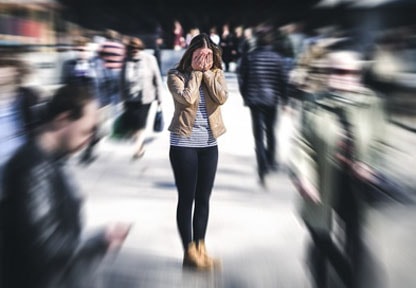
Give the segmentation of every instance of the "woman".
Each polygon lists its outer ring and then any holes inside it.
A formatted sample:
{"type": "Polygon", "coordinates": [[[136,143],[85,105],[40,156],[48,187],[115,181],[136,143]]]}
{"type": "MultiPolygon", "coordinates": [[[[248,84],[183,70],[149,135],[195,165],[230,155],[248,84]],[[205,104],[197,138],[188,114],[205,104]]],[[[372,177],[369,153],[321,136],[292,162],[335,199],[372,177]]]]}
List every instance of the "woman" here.
{"type": "Polygon", "coordinates": [[[152,55],[143,51],[145,47],[141,39],[135,37],[130,40],[128,47],[128,54],[123,66],[121,80],[122,95],[125,110],[123,122],[123,126],[126,130],[131,131],[136,140],[135,146],[133,154],[133,159],[137,159],[143,156],[145,152],[144,141],[148,115],[150,107],[153,101],[157,101],[160,106],[163,86],[160,72],[156,58],[152,55]]]}
{"type": "Polygon", "coordinates": [[[173,171],[178,192],[177,223],[184,250],[183,265],[200,269],[212,269],[218,262],[207,255],[204,242],[209,213],[209,201],[217,169],[218,157],[217,138],[226,131],[221,114],[220,105],[224,104],[228,96],[228,92],[223,71],[221,67],[221,48],[211,41],[209,35],[203,33],[194,37],[176,68],[169,71],[167,82],[169,90],[173,97],[175,108],[173,117],[169,127],[170,135],[170,160],[173,171]],[[193,204],[196,205],[192,216],[192,210],[193,204]]]}

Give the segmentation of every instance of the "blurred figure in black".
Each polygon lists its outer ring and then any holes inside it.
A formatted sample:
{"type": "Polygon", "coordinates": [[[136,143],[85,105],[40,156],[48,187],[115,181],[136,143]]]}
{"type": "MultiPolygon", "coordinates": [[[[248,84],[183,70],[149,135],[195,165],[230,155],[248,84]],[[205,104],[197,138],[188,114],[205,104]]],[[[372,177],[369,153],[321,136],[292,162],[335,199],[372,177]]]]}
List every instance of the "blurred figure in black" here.
{"type": "Polygon", "coordinates": [[[222,49],[223,53],[222,55],[222,59],[224,63],[224,71],[229,73],[230,69],[230,63],[233,62],[234,58],[234,54],[235,54],[238,48],[235,44],[235,37],[234,33],[230,30],[230,25],[228,24],[224,24],[222,28],[222,32],[220,40],[220,45],[222,49]]]}
{"type": "Polygon", "coordinates": [[[257,48],[243,57],[238,68],[238,79],[240,92],[243,98],[245,105],[249,107],[251,112],[253,133],[255,140],[255,144],[258,174],[261,184],[265,186],[265,176],[269,171],[278,169],[278,163],[276,157],[277,144],[275,134],[275,126],[277,121],[278,107],[281,102],[285,106],[287,102],[285,91],[284,63],[281,55],[275,51],[273,47],[274,33],[273,26],[266,24],[261,24],[256,29],[257,48]]]}
{"type": "Polygon", "coordinates": [[[36,131],[36,127],[40,124],[41,118],[41,99],[39,91],[32,87],[26,85],[25,81],[30,72],[28,65],[17,55],[8,51],[1,51],[2,55],[0,59],[0,261],[0,283],[2,283],[3,277],[3,272],[2,268],[5,264],[3,261],[4,249],[3,245],[4,221],[7,219],[3,213],[4,194],[2,186],[3,182],[3,169],[6,162],[21,145],[26,141],[34,137],[36,131]]]}
{"type": "Polygon", "coordinates": [[[91,137],[97,120],[97,104],[94,96],[85,85],[69,84],[59,89],[48,104],[46,121],[35,138],[22,145],[7,163],[4,170],[4,210],[6,222],[4,236],[5,252],[2,258],[5,262],[5,287],[21,288],[74,287],[77,281],[88,287],[86,277],[91,276],[90,264],[101,257],[107,251],[120,247],[128,233],[129,224],[115,224],[99,230],[96,234],[87,237],[83,234],[81,215],[82,196],[74,184],[65,163],[67,158],[87,144],[91,137]]]}

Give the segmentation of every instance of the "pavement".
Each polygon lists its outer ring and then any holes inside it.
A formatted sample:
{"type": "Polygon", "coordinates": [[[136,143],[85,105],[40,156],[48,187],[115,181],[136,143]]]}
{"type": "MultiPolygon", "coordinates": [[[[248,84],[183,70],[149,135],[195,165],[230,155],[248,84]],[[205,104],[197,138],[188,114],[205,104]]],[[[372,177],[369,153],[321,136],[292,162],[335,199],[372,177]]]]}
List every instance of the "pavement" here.
{"type": "MultiPolygon", "coordinates": [[[[152,120],[156,107],[152,106],[149,117],[145,155],[137,161],[131,161],[132,143],[128,141],[117,141],[106,137],[97,147],[98,158],[88,166],[80,166],[74,158],[71,164],[85,196],[85,223],[89,230],[109,222],[126,221],[134,225],[120,252],[107,255],[95,276],[97,287],[197,287],[258,288],[278,287],[309,288],[304,258],[306,231],[296,214],[295,190],[284,170],[268,175],[265,189],[260,185],[257,178],[254,147],[249,110],[243,104],[238,88],[235,74],[227,73],[229,99],[221,109],[228,132],[219,138],[219,164],[211,200],[210,215],[206,240],[209,253],[222,260],[221,270],[205,273],[183,270],[182,265],[183,252],[176,226],[176,209],[177,193],[168,156],[169,146],[169,133],[166,129],[173,113],[173,103],[167,89],[162,106],[165,118],[165,130],[157,134],[152,131],[152,120]]],[[[283,163],[286,157],[290,120],[281,120],[286,129],[275,127],[279,133],[281,158],[283,163]]]]}

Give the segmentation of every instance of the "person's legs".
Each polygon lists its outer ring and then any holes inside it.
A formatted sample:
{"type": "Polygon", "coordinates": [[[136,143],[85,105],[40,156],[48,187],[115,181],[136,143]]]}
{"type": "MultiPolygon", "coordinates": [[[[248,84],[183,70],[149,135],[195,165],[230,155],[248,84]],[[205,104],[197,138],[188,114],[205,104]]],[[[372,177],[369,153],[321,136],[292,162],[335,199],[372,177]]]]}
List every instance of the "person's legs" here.
{"type": "Polygon", "coordinates": [[[151,104],[132,103],[129,107],[129,112],[128,114],[130,119],[128,119],[129,125],[134,132],[133,137],[135,137],[135,143],[132,157],[136,159],[142,157],[145,151],[144,144],[146,133],[147,120],[151,104]]]}
{"type": "Polygon", "coordinates": [[[264,178],[267,171],[267,159],[265,150],[264,139],[264,111],[262,111],[261,107],[255,106],[250,107],[252,121],[253,137],[254,135],[257,164],[258,173],[261,183],[264,184],[264,178]]]}
{"type": "Polygon", "coordinates": [[[275,132],[275,128],[277,113],[277,108],[275,107],[264,107],[265,113],[265,122],[266,132],[267,150],[266,148],[267,161],[268,167],[272,170],[277,170],[278,166],[276,159],[276,154],[277,144],[275,132]]]}
{"type": "Polygon", "coordinates": [[[194,240],[196,241],[203,240],[205,237],[209,214],[209,202],[214,182],[217,169],[218,157],[218,146],[213,146],[215,147],[200,148],[198,152],[198,174],[195,198],[195,204],[193,224],[194,234],[194,240]]]}
{"type": "Polygon", "coordinates": [[[197,185],[195,197],[195,203],[193,223],[194,235],[194,240],[196,244],[198,252],[202,259],[205,266],[211,268],[220,264],[219,260],[213,258],[209,256],[205,245],[205,238],[209,215],[209,203],[217,169],[218,159],[218,146],[203,148],[198,149],[198,172],[197,185]]]}
{"type": "Polygon", "coordinates": [[[197,182],[198,164],[197,153],[195,148],[171,146],[169,155],[172,168],[178,193],[177,214],[177,225],[184,249],[185,251],[193,239],[192,232],[192,211],[197,182]]]}
{"type": "Polygon", "coordinates": [[[145,133],[145,129],[142,128],[135,132],[134,136],[132,136],[136,138],[133,151],[133,157],[135,158],[139,158],[143,156],[145,151],[144,144],[145,133]]]}

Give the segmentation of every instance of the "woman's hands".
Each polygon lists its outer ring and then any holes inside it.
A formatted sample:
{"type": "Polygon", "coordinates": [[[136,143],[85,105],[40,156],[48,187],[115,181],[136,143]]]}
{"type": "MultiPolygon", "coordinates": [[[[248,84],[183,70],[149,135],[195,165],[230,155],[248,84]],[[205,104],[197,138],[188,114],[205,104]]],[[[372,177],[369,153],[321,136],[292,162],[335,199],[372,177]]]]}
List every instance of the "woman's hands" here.
{"type": "Polygon", "coordinates": [[[213,57],[212,50],[208,48],[202,48],[195,50],[192,57],[192,69],[196,71],[200,71],[204,72],[211,69],[213,65],[213,57]]]}

